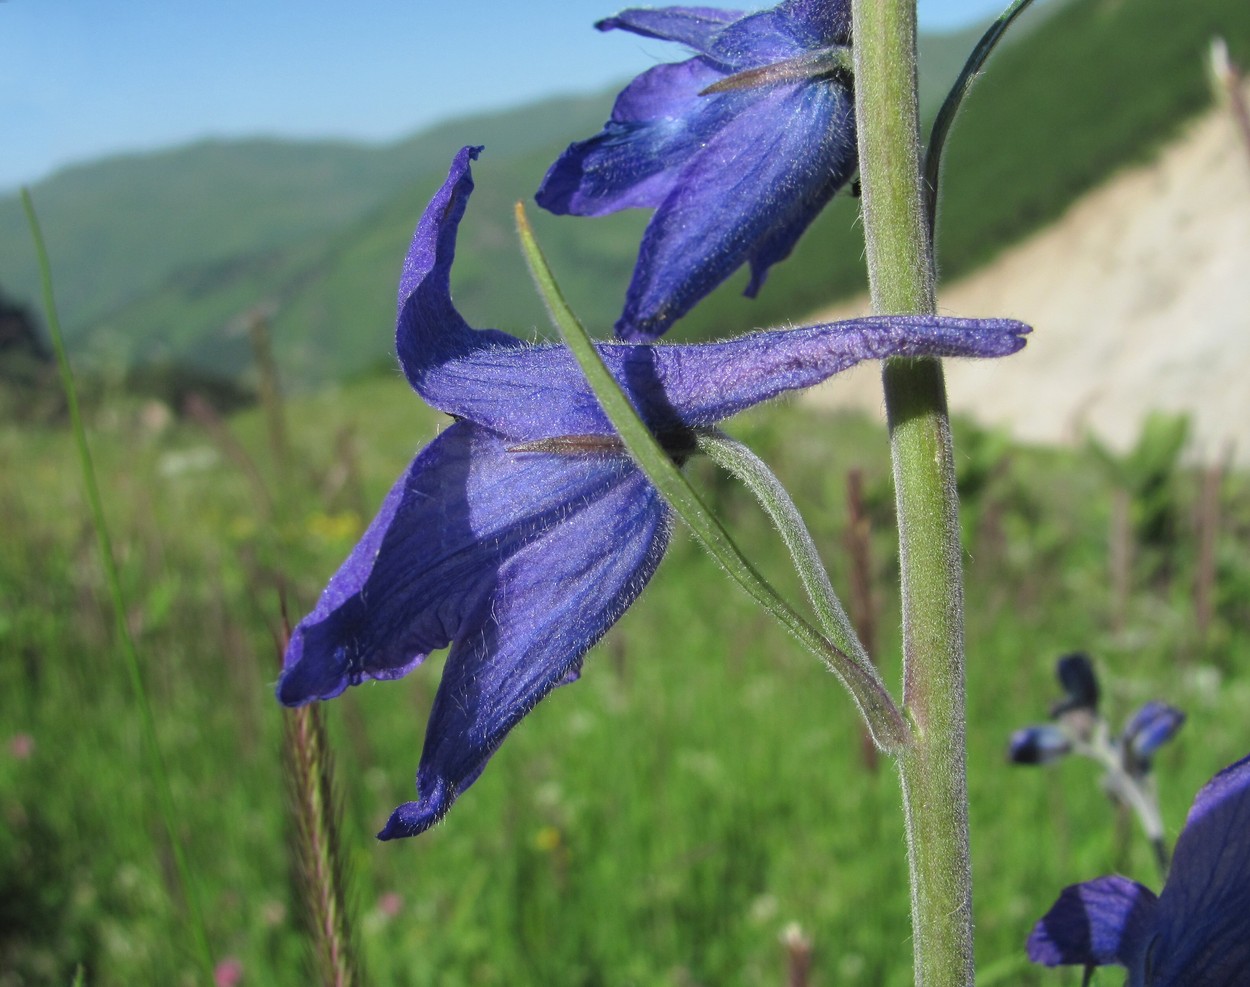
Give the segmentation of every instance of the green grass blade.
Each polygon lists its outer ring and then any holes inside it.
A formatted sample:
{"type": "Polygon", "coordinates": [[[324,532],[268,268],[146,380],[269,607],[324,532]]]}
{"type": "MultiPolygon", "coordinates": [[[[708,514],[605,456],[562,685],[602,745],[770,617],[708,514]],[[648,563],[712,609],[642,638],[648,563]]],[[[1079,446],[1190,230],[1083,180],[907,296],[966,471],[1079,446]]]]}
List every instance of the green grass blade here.
{"type": "Polygon", "coordinates": [[[875,672],[871,675],[793,609],[743,555],[719,520],[713,515],[639,416],[604,364],[592,340],[565,301],[535,239],[521,204],[517,203],[516,218],[526,260],[555,326],[579,363],[603,409],[627,449],[670,506],[685,521],[701,544],[741,587],[829,667],[843,681],[859,706],[878,745],[888,752],[903,750],[910,738],[909,727],[875,672]]]}
{"type": "Polygon", "coordinates": [[[127,610],[92,459],[78,401],[77,392],[56,309],[50,265],[41,229],[29,191],[23,187],[21,197],[37,256],[45,314],[67,404],[87,498],[112,606],[116,630],[139,715],[140,727],[150,771],[156,790],[173,857],[186,900],[192,934],[208,981],[212,981],[214,965],[196,883],[186,859],[178,813],[173,797],[167,767],[159,744],[154,717],[145,685],[138,655],[126,618],[127,610]]]}

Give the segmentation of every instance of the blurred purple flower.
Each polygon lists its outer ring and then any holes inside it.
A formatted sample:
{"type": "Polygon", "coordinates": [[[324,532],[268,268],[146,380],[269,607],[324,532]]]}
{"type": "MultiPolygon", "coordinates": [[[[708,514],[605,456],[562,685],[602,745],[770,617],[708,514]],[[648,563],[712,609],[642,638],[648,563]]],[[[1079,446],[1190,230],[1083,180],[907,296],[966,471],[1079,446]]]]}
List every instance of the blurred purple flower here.
{"type": "MultiPolygon", "coordinates": [[[[473,330],[456,311],[448,288],[457,230],[473,186],[469,166],[481,148],[464,148],[417,226],[399,283],[397,349],[407,379],[423,399],[456,419],[413,462],[386,498],[377,517],[290,640],[276,694],[288,706],[336,696],[351,684],[403,676],[436,650],[452,644],[429,722],[417,777],[419,800],[399,807],[380,835],[384,839],[418,834],[440,819],[482,770],[509,730],[553,688],[576,678],[584,655],[640,593],[666,551],[670,510],[624,450],[567,347],[529,344],[499,330],[473,330]]],[[[998,356],[1019,350],[1028,327],[1006,320],[889,317],[751,335],[726,343],[696,346],[602,345],[600,353],[647,423],[679,463],[693,451],[693,431],[791,389],[810,386],[859,361],[893,355],[998,356]]]]}
{"type": "Polygon", "coordinates": [[[22,732],[11,737],[8,746],[9,753],[15,760],[24,761],[30,759],[35,749],[35,741],[33,735],[22,732]]]}
{"type": "Polygon", "coordinates": [[[624,340],[654,340],[743,263],[752,266],[746,296],[755,297],[771,264],[787,257],[803,231],[857,168],[853,97],[847,65],[851,24],[849,0],[786,0],[774,8],[753,14],[708,8],[630,9],[595,24],[600,31],[617,29],[685,45],[697,54],[685,62],[657,65],[636,78],[618,97],[609,120],[599,135],[574,144],[550,167],[535,200],[552,213],[597,216],[632,207],[656,208],[645,234],[616,334],[624,340]]]}
{"type": "Polygon", "coordinates": [[[1069,753],[1079,753],[1099,761],[1109,770],[1122,773],[1128,780],[1141,781],[1151,773],[1154,753],[1177,734],[1187,718],[1183,712],[1161,701],[1151,700],[1136,711],[1118,737],[1113,737],[1099,709],[1100,689],[1090,658],[1085,653],[1073,653],[1061,657],[1056,664],[1056,676],[1064,692],[1064,698],[1051,705],[1052,724],[1032,725],[1015,731],[1009,741],[1008,760],[1016,764],[1033,765],[1054,763],[1069,753]]]}
{"type": "Polygon", "coordinates": [[[1245,758],[1220,772],[1199,792],[1177,844],[1171,872],[1160,897],[1136,882],[1115,875],[1068,887],[1032,931],[1027,946],[1031,961],[1045,965],[1122,966],[1129,970],[1128,987],[1242,987],[1250,970],[1250,758],[1245,758]]]}

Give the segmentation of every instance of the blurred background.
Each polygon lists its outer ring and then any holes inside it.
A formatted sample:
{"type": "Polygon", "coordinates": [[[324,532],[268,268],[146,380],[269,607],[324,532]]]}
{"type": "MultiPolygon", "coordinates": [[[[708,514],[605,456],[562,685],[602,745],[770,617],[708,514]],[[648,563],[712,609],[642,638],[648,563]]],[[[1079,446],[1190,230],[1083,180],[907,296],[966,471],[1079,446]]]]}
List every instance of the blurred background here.
{"type": "MultiPolygon", "coordinates": [[[[399,472],[441,424],[397,375],[392,350],[395,281],[410,231],[460,145],[485,143],[453,277],[457,303],[473,325],[547,336],[547,322],[515,247],[510,203],[530,196],[562,147],[599,129],[622,82],[680,49],[590,27],[610,10],[588,3],[371,4],[52,5],[6,0],[0,13],[0,675],[0,985],[176,983],[202,982],[188,901],[201,900],[218,983],[309,983],[307,890],[282,755],[284,715],[272,699],[284,619],[306,613],[399,472]],[[16,192],[28,185],[42,221],[126,603],[195,889],[179,876],[113,616],[42,312],[34,251],[16,192]]],[[[989,63],[949,141],[938,232],[943,312],[1021,317],[1037,330],[1013,360],[949,366],[967,550],[971,793],[980,983],[1078,984],[1023,961],[1023,938],[1063,885],[1117,870],[1158,888],[1149,847],[1101,793],[1092,764],[1024,771],[1003,762],[1011,730],[1046,718],[1059,654],[1088,649],[1102,677],[1113,724],[1149,697],[1180,705],[1190,720],[1155,768],[1171,838],[1201,782],[1250,748],[1244,713],[1250,698],[1250,388],[1250,142],[1238,66],[1250,65],[1250,5],[1232,0],[1177,7],[1169,0],[1040,0],[989,63]]],[[[384,984],[768,984],[785,982],[807,948],[810,984],[909,984],[907,897],[896,779],[865,751],[852,706],[825,671],[732,593],[700,550],[680,537],[647,594],[591,656],[581,682],[557,692],[518,728],[444,825],[417,840],[379,846],[371,837],[411,787],[440,659],[398,683],[356,689],[325,708],[342,811],[333,836],[349,885],[361,982],[384,984]]],[[[746,415],[733,428],[768,460],[806,512],[838,588],[892,684],[900,677],[892,495],[877,373],[866,367],[800,401],[746,415]]],[[[842,195],[750,302],[739,274],[680,323],[673,338],[707,338],[864,310],[859,203],[842,195]]],[[[530,213],[563,287],[585,322],[606,336],[618,313],[646,214],[579,220],[530,213]]],[[[921,2],[921,112],[930,120],[996,5],[921,2]]],[[[740,539],[794,597],[778,544],[747,496],[700,463],[693,475],[740,539]]]]}

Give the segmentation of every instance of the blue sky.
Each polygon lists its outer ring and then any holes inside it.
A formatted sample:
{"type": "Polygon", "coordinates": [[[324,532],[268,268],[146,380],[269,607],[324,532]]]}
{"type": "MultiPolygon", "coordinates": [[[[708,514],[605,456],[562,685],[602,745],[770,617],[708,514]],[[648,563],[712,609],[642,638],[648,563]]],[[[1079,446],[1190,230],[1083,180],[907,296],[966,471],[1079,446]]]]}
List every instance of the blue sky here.
{"type": "MultiPolygon", "coordinates": [[[[391,140],[465,111],[505,108],[544,95],[595,90],[682,53],[677,47],[620,33],[598,35],[591,23],[619,8],[610,0],[368,0],[354,4],[313,0],[0,0],[0,193],[37,180],[64,165],[113,153],[166,147],[201,138],[264,135],[391,140]]],[[[947,31],[1001,10],[1007,0],[920,0],[921,28],[947,31]]]]}

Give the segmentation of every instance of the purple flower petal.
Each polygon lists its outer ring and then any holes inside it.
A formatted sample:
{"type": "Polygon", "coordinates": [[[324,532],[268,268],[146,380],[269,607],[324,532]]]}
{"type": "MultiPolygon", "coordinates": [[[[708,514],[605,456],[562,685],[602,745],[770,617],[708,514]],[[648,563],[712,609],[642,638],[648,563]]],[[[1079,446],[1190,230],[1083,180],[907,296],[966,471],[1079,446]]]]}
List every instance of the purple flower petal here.
{"type": "Polygon", "coordinates": [[[679,165],[696,154],[720,125],[748,98],[743,92],[701,97],[700,92],[725,76],[703,58],[683,62],[656,66],[635,78],[618,97],[609,121],[597,136],[572,144],[550,168],[534,198],[541,207],[557,215],[601,216],[627,208],[660,206],[683,177],[679,165]]]}
{"type": "MultiPolygon", "coordinates": [[[[473,186],[468,172],[470,156],[460,152],[447,181],[421,219],[405,264],[396,343],[406,375],[414,388],[431,405],[457,417],[475,421],[521,442],[566,435],[609,435],[614,433],[568,349],[563,347],[527,345],[504,332],[472,330],[456,312],[449,293],[449,273],[454,258],[456,229],[473,186]]],[[[754,334],[723,343],[673,346],[606,344],[599,348],[608,366],[650,426],[657,432],[709,425],[792,389],[809,387],[861,361],[896,356],[1003,356],[1022,348],[1028,327],[1010,320],[969,320],[932,316],[892,316],[754,334]]]]}
{"type": "MultiPolygon", "coordinates": [[[[559,456],[509,452],[507,440],[472,423],[462,422],[450,427],[423,451],[392,490],[364,538],[330,582],[316,608],[294,630],[278,686],[278,698],[288,706],[336,696],[347,687],[371,679],[392,679],[406,674],[432,651],[474,633],[474,615],[483,605],[496,606],[499,593],[509,592],[501,574],[520,564],[551,571],[550,553],[574,557],[591,549],[610,554],[617,542],[567,542],[581,512],[624,486],[637,510],[653,511],[654,492],[644,495],[636,489],[639,475],[626,456],[559,456]]],[[[565,655],[569,661],[584,654],[590,643],[565,655]]],[[[544,607],[554,617],[559,607],[544,607]]]]}
{"type": "Polygon", "coordinates": [[[438,820],[480,772],[509,729],[554,687],[575,679],[583,656],[639,594],[663,556],[668,536],[668,513],[654,488],[623,453],[570,456],[511,451],[506,440],[472,423],[457,423],[426,449],[396,486],[365,538],[329,585],[319,605],[295,630],[278,687],[278,698],[289,705],[335,696],[352,683],[402,676],[435,649],[453,643],[429,725],[419,773],[421,801],[401,807],[383,836],[412,835],[438,820]]]}
{"type": "Polygon", "coordinates": [[[779,15],[787,21],[787,31],[804,47],[815,47],[839,44],[849,44],[851,36],[851,0],[786,0],[776,8],[779,15]]]}
{"type": "Polygon", "coordinates": [[[697,51],[706,51],[717,33],[729,24],[743,17],[744,12],[714,8],[689,7],[672,7],[657,9],[633,8],[596,22],[595,26],[599,31],[624,30],[646,37],[683,44],[697,51]]]}
{"type": "Polygon", "coordinates": [[[1220,772],[1199,792],[1177,844],[1168,881],[1159,898],[1143,887],[1122,877],[1106,877],[1067,888],[1029,937],[1028,950],[1031,960],[1050,966],[1065,964],[1098,966],[1115,963],[1129,968],[1129,987],[1242,987],[1250,966],[1250,758],[1245,758],[1220,772]]]}
{"type": "Polygon", "coordinates": [[[1052,907],[1035,927],[1027,942],[1029,959],[1046,966],[1069,965],[1096,966],[1118,964],[1129,967],[1139,958],[1145,949],[1158,913],[1158,900],[1150,890],[1123,877],[1104,877],[1066,888],[1052,907]]]}
{"type": "MultiPolygon", "coordinates": [[[[668,512],[656,491],[624,455],[565,457],[520,453],[499,453],[521,464],[530,459],[540,462],[536,484],[557,480],[558,490],[533,490],[546,503],[560,503],[565,513],[557,519],[548,519],[541,537],[507,559],[495,570],[492,589],[466,614],[449,655],[430,718],[417,779],[419,800],[399,806],[379,838],[416,835],[440,820],[456,797],[475,779],[509,730],[552,689],[575,676],[583,656],[632,603],[655,571],[668,542],[668,512]]],[[[515,498],[534,488],[509,478],[504,488],[515,498]]]]}
{"type": "Polygon", "coordinates": [[[787,2],[773,8],[748,15],[722,29],[700,51],[730,67],[735,72],[791,58],[803,52],[849,44],[851,23],[849,3],[823,3],[818,0],[806,0],[800,3],[787,2]]]}
{"type": "Polygon", "coordinates": [[[852,101],[848,92],[836,85],[800,83],[766,87],[764,91],[726,94],[726,107],[741,107],[681,169],[671,193],[658,208],[646,230],[616,335],[625,340],[655,339],[742,264],[750,262],[753,274],[745,292],[752,296],[759,290],[769,266],[787,256],[804,230],[857,167],[852,101]]]}
{"type": "Polygon", "coordinates": [[[1096,712],[1099,701],[1099,686],[1089,656],[1082,653],[1073,653],[1060,658],[1057,664],[1056,674],[1065,694],[1065,699],[1054,705],[1051,711],[1051,716],[1056,717],[1073,710],[1086,710],[1096,712]]]}
{"type": "Polygon", "coordinates": [[[1237,987],[1245,982],[1250,966],[1250,758],[1245,758],[1220,772],[1198,793],[1176,846],[1169,879],[1160,897],[1159,939],[1152,951],[1151,984],[1196,987],[1237,987]]]}
{"type": "Polygon", "coordinates": [[[849,43],[849,3],[787,0],[771,10],[743,15],[693,8],[630,10],[599,23],[600,29],[620,29],[689,45],[699,56],[676,65],[657,66],[635,79],[618,98],[612,117],[599,135],[571,145],[549,170],[536,196],[539,205],[555,213],[597,216],[632,206],[657,208],[646,231],[616,335],[630,341],[654,339],[743,264],[752,265],[746,295],[758,293],[769,267],[789,254],[802,233],[857,167],[852,95],[848,82],[838,75],[832,54],[849,43]],[[742,87],[706,94],[712,82],[780,64],[787,68],[778,75],[741,81],[742,87]]]}

